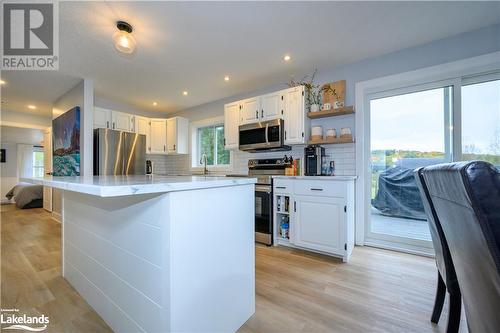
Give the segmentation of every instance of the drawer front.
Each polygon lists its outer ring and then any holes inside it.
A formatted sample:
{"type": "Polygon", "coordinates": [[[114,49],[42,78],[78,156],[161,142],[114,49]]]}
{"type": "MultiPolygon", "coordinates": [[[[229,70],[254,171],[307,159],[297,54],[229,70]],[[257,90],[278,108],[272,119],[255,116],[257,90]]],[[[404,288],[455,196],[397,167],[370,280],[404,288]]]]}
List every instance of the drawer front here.
{"type": "Polygon", "coordinates": [[[309,195],[320,196],[337,197],[343,198],[347,197],[347,186],[345,182],[339,181],[333,181],[311,180],[297,180],[294,185],[295,187],[295,193],[301,195],[309,195]]]}
{"type": "Polygon", "coordinates": [[[277,193],[293,193],[294,182],[290,180],[284,179],[274,179],[273,182],[274,192],[277,193]]]}

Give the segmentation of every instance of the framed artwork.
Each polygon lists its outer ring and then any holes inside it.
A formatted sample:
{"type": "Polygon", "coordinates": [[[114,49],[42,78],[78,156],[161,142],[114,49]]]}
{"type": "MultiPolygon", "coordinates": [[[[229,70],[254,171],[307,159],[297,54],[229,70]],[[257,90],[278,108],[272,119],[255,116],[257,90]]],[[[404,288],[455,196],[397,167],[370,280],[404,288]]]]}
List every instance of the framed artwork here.
{"type": "Polygon", "coordinates": [[[54,119],[52,123],[53,135],[53,176],[80,176],[80,107],[77,106],[54,119]]]}

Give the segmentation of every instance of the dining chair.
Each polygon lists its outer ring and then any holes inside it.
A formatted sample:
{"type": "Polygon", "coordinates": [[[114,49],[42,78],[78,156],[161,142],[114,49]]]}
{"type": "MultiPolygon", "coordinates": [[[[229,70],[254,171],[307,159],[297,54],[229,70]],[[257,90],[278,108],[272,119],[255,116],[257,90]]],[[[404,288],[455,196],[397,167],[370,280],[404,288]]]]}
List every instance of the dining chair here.
{"type": "Polygon", "coordinates": [[[431,318],[431,322],[438,324],[441,315],[447,290],[450,296],[450,302],[447,329],[447,333],[455,333],[459,330],[461,311],[461,294],[455,270],[448,245],[438,218],[428,192],[427,186],[423,177],[423,167],[415,169],[414,173],[415,179],[420,192],[429,227],[431,238],[433,244],[437,269],[437,287],[433,311],[431,318]]]}
{"type": "Polygon", "coordinates": [[[471,161],[437,165],[424,168],[422,174],[432,203],[446,239],[455,269],[463,300],[469,332],[500,332],[500,173],[492,164],[480,161],[471,161]]]}

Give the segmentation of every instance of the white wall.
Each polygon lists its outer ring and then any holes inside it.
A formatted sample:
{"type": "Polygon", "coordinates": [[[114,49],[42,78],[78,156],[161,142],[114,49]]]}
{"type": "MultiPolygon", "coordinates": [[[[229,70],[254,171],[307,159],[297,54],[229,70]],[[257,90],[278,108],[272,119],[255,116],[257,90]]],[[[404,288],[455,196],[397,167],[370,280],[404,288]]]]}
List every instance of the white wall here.
{"type": "Polygon", "coordinates": [[[53,107],[53,118],[55,118],[67,111],[77,106],[80,107],[80,160],[81,163],[80,170],[82,176],[93,176],[93,117],[94,99],[93,80],[85,79],[69,90],[55,101],[53,107]]]}
{"type": "MultiPolygon", "coordinates": [[[[355,98],[354,93],[355,84],[362,81],[404,72],[489,53],[500,51],[500,24],[499,24],[418,46],[334,68],[319,69],[316,78],[319,84],[340,80],[346,80],[346,105],[354,105],[355,98]]],[[[265,86],[261,89],[219,100],[180,111],[174,115],[188,118],[192,121],[196,121],[209,118],[220,117],[224,111],[224,104],[238,100],[286,88],[287,77],[283,77],[283,85],[271,86],[265,86]]],[[[339,156],[336,162],[339,174],[354,174],[355,157],[354,144],[325,146],[332,157],[339,156]]],[[[350,127],[355,136],[355,125],[354,116],[349,115],[339,117],[318,119],[311,120],[311,126],[322,125],[325,132],[328,128],[350,127]]],[[[167,157],[168,163],[178,172],[185,172],[185,165],[190,166],[181,157],[167,157]]],[[[242,171],[242,167],[249,158],[249,154],[238,152],[235,155],[235,171],[242,171]]],[[[251,158],[275,157],[283,156],[283,153],[251,154],[251,158]]],[[[303,146],[298,146],[293,153],[298,155],[303,146]]],[[[311,73],[296,73],[296,78],[311,73]]],[[[310,72],[316,67],[312,63],[310,72]]]]}
{"type": "Polygon", "coordinates": [[[31,128],[44,129],[51,126],[51,122],[52,118],[50,115],[39,115],[31,113],[24,112],[20,112],[9,110],[2,108],[1,112],[1,116],[0,125],[5,126],[17,127],[24,128],[31,128]]]}
{"type": "Polygon", "coordinates": [[[40,145],[43,139],[43,131],[38,129],[17,128],[4,126],[0,126],[1,138],[1,148],[6,150],[6,163],[0,163],[0,200],[5,200],[5,195],[13,186],[17,184],[18,180],[17,151],[17,144],[25,144],[40,145]]]}

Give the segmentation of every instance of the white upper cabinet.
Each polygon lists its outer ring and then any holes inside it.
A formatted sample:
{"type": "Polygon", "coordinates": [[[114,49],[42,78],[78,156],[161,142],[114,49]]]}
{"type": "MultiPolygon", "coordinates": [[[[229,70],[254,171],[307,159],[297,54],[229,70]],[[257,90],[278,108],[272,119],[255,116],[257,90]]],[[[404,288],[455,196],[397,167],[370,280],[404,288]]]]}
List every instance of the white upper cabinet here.
{"type": "Polygon", "coordinates": [[[155,118],[150,120],[150,154],[167,154],[167,119],[159,119],[155,118]]]}
{"type": "Polygon", "coordinates": [[[283,109],[281,101],[282,101],[282,96],[281,91],[261,96],[261,102],[260,121],[276,119],[283,117],[282,113],[283,109]]]}
{"type": "Polygon", "coordinates": [[[111,115],[112,125],[112,129],[121,131],[134,132],[133,115],[126,113],[114,111],[112,111],[111,115]]]}
{"type": "Polygon", "coordinates": [[[240,101],[240,124],[244,124],[253,123],[259,121],[261,113],[260,97],[255,97],[240,101]]]}
{"type": "Polygon", "coordinates": [[[145,135],[146,137],[146,153],[150,153],[151,148],[150,143],[150,127],[149,118],[144,117],[140,116],[134,116],[135,132],[135,133],[145,135]]]}
{"type": "Polygon", "coordinates": [[[285,136],[285,144],[304,144],[308,135],[309,122],[305,111],[304,86],[298,86],[287,89],[283,91],[284,101],[284,114],[285,136]]]}
{"type": "Polygon", "coordinates": [[[111,110],[105,109],[98,107],[94,107],[93,118],[93,127],[96,128],[111,128],[111,110]]]}
{"type": "Polygon", "coordinates": [[[189,123],[188,119],[181,117],[175,117],[167,119],[167,154],[188,154],[188,139],[189,123]]]}
{"type": "Polygon", "coordinates": [[[239,146],[239,122],[240,120],[239,111],[240,104],[237,102],[234,103],[226,104],[224,108],[224,139],[225,149],[237,149],[239,146]]]}

